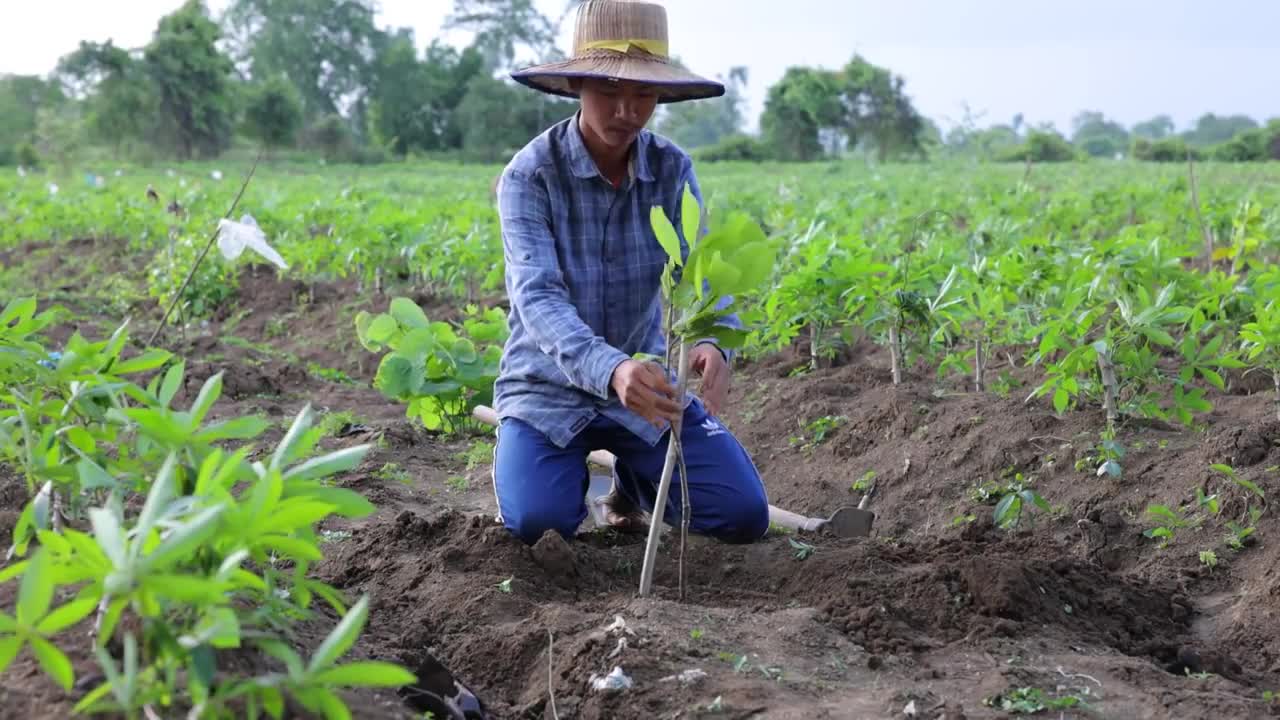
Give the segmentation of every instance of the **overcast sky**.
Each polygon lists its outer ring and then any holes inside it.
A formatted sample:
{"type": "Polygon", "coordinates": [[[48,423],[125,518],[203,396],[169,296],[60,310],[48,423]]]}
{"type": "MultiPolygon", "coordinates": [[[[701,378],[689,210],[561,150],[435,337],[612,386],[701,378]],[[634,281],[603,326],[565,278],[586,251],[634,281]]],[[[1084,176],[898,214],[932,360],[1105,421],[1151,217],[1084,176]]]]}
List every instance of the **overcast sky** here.
{"type": "MultiPolygon", "coordinates": [[[[741,64],[750,68],[750,115],[753,128],[767,88],[792,64],[837,68],[857,52],[903,76],[916,107],[945,127],[962,116],[964,102],[983,116],[980,123],[1005,122],[1020,111],[1029,123],[1052,122],[1064,132],[1079,109],[1097,109],[1128,125],[1167,112],[1182,130],[1204,112],[1249,114],[1259,120],[1280,115],[1280,0],[1077,0],[1073,2],[1020,0],[668,0],[672,48],[693,70],[713,76],[741,64]]],[[[45,74],[81,40],[115,40],[119,46],[141,46],[148,41],[160,17],[183,4],[180,0],[40,0],[30,3],[0,0],[6,7],[0,29],[0,73],[45,74]]],[[[421,43],[437,35],[453,0],[380,0],[379,25],[412,26],[421,43]]],[[[565,0],[536,0],[548,15],[557,15],[565,0]]],[[[212,11],[220,14],[229,0],[205,0],[212,11]]],[[[573,18],[569,18],[562,47],[568,47],[573,18]]],[[[466,36],[452,35],[450,41],[466,42],[466,36]]]]}

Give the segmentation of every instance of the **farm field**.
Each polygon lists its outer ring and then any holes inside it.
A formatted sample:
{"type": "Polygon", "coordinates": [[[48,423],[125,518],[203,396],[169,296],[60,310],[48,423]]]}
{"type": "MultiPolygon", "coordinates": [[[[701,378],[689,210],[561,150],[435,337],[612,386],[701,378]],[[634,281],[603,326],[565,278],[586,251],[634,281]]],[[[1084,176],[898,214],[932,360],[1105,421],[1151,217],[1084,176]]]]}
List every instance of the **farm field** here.
{"type": "Polygon", "coordinates": [[[759,292],[736,298],[752,331],[738,361],[726,424],[742,438],[764,476],[772,504],[819,517],[872,492],[876,532],[866,541],[775,531],[754,546],[730,546],[690,537],[683,601],[677,589],[678,536],[662,545],[653,598],[636,598],[645,538],[592,530],[571,544],[549,537],[528,549],[495,524],[490,469],[492,430],[469,419],[492,379],[504,331],[501,242],[490,194],[497,167],[409,164],[375,168],[261,165],[232,216],[251,215],[289,268],[282,271],[250,250],[233,261],[210,251],[154,344],[147,341],[239,189],[248,165],[105,168],[90,176],[0,178],[0,525],[15,546],[0,583],[1,716],[64,717],[88,696],[180,718],[195,701],[230,718],[287,707],[298,716],[422,718],[433,657],[484,702],[492,718],[1003,718],[1020,714],[1076,718],[1266,717],[1280,688],[1279,522],[1268,504],[1280,485],[1280,167],[1255,165],[1161,166],[1127,164],[882,166],[832,165],[706,165],[698,171],[712,219],[745,211],[780,247],[773,272],[759,292]],[[397,348],[387,327],[419,324],[418,307],[434,342],[397,348]],[[634,684],[619,692],[592,689],[618,666],[634,684]],[[405,684],[374,662],[398,664],[419,677],[405,684]],[[414,373],[403,382],[389,353],[414,373]],[[308,407],[314,430],[294,426],[308,407]]]}

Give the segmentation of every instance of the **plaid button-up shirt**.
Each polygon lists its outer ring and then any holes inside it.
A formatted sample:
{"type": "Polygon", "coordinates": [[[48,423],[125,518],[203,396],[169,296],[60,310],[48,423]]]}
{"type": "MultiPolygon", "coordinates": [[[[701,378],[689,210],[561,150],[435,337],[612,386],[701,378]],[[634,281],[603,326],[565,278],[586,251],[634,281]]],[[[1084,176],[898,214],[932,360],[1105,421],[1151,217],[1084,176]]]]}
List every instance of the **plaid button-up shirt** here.
{"type": "Polygon", "coordinates": [[[681,236],[681,196],[687,183],[701,205],[702,196],[688,155],[665,139],[643,130],[633,145],[628,176],[617,189],[599,171],[582,140],[577,114],[548,129],[515,155],[502,174],[497,195],[504,249],[510,332],[495,386],[495,410],[500,418],[517,417],[545,434],[556,445],[563,448],[600,413],[655,445],[664,433],[624,406],[609,385],[615,368],[635,353],[666,354],[660,281],[667,258],[650,225],[650,208],[661,205],[681,236]]]}

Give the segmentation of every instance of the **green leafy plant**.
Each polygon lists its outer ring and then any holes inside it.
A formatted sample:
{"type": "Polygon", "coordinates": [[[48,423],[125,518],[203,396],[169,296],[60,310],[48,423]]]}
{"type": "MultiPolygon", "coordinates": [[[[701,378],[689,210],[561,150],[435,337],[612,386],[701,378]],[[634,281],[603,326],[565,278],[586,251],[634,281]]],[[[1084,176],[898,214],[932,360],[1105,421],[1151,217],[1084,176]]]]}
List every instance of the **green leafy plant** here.
{"type": "Polygon", "coordinates": [[[387,351],[380,362],[374,385],[387,398],[407,404],[406,414],[430,430],[458,433],[472,427],[471,413],[477,406],[491,404],[503,344],[507,334],[505,318],[497,308],[482,312],[474,307],[468,308],[468,316],[461,327],[429,319],[418,305],[407,298],[397,297],[391,301],[388,313],[373,315],[363,310],[356,315],[355,324],[361,344],[372,353],[387,351]]]}
{"type": "MultiPolygon", "coordinates": [[[[10,383],[0,390],[0,441],[6,460],[24,469],[35,492],[20,515],[0,582],[19,582],[15,612],[0,614],[0,673],[28,646],[44,671],[62,688],[75,684],[74,670],[62,648],[68,632],[93,615],[92,644],[106,679],[77,703],[76,711],[137,717],[149,713],[220,717],[282,716],[285,695],[327,718],[351,715],[333,691],[345,687],[397,685],[413,680],[404,669],[381,663],[335,664],[363,628],[366,602],[350,608],[340,592],[310,575],[312,565],[323,558],[317,525],[330,517],[366,517],[375,508],[359,494],[332,484],[332,478],[359,465],[370,447],[360,446],[317,455],[321,433],[310,407],[304,407],[277,445],[261,454],[252,443],[270,424],[255,416],[209,420],[222,388],[221,374],[205,379],[185,410],[173,403],[184,384],[184,364],[159,350],[126,356],[127,334],[124,325],[102,343],[73,336],[58,354],[45,351],[38,336],[0,336],[0,353],[10,383]],[[318,597],[343,620],[305,668],[282,650],[295,621],[316,617],[318,597]],[[288,673],[245,676],[224,655],[251,647],[285,663],[288,673]],[[145,387],[128,377],[154,371],[145,387]],[[72,598],[56,608],[51,599],[65,595],[72,598]]],[[[35,318],[29,302],[14,317],[35,318]]]]}
{"type": "Polygon", "coordinates": [[[1240,336],[1247,359],[1271,374],[1275,390],[1274,398],[1276,417],[1280,420],[1280,302],[1271,299],[1267,304],[1257,307],[1252,321],[1244,324],[1240,330],[1240,336]]]}
{"type": "MultiPolygon", "coordinates": [[[[666,314],[666,365],[669,369],[675,356],[677,398],[687,393],[689,368],[689,346],[694,340],[712,339],[722,350],[740,349],[749,334],[749,329],[733,326],[728,321],[737,297],[759,290],[772,274],[775,248],[759,226],[745,213],[730,213],[724,222],[702,234],[703,210],[687,185],[683,190],[678,216],[682,235],[660,206],[652,207],[650,216],[652,229],[668,258],[663,271],[661,285],[666,314]]],[[[683,596],[683,549],[689,521],[687,482],[679,446],[681,423],[677,420],[669,430],[667,452],[652,514],[656,518],[663,518],[671,482],[677,463],[681,464],[682,508],[680,585],[683,596]]],[[[650,593],[661,521],[651,523],[640,585],[641,597],[650,593]]]]}

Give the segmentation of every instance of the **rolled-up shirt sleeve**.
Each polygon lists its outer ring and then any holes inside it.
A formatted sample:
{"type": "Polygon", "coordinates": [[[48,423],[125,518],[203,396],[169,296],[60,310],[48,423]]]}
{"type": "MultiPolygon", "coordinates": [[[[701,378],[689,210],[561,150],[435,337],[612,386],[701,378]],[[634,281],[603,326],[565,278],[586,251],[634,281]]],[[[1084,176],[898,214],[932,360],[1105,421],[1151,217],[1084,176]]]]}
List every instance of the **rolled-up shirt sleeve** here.
{"type": "Polygon", "coordinates": [[[504,250],[509,301],[540,350],[550,356],[574,386],[603,400],[609,397],[612,376],[617,367],[629,357],[625,353],[610,345],[584,322],[572,303],[559,261],[552,229],[549,194],[541,178],[510,168],[502,177],[498,192],[498,206],[504,250]]]}

